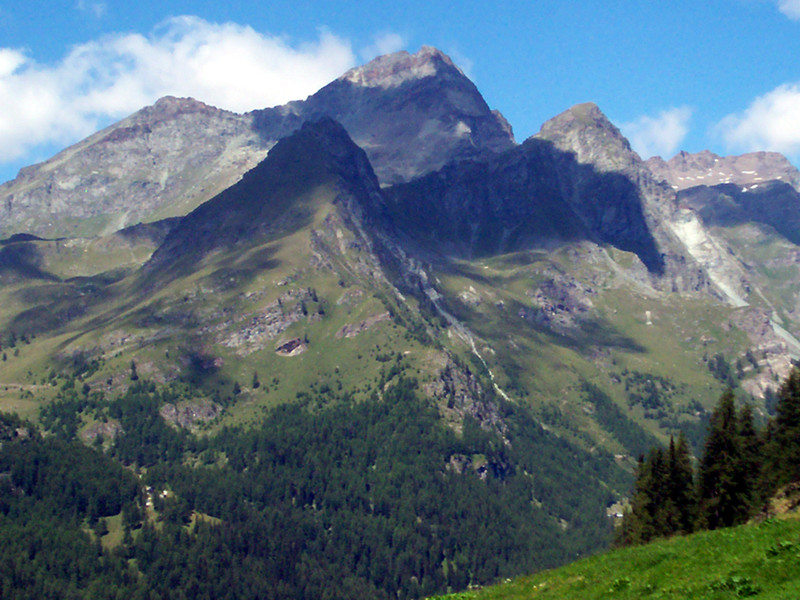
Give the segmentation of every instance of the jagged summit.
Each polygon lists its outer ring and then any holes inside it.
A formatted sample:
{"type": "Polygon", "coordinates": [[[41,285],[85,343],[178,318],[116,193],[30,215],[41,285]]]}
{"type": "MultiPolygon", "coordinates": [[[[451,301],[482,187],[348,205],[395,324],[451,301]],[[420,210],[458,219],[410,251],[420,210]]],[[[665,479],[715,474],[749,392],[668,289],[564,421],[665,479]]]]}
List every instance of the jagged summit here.
{"type": "Polygon", "coordinates": [[[377,57],[365,65],[354,68],[342,75],[339,80],[366,87],[378,87],[385,88],[397,87],[409,81],[435,76],[443,71],[453,70],[464,77],[463,73],[446,54],[431,46],[422,46],[418,52],[413,54],[403,51],[377,57]]]}
{"type": "Polygon", "coordinates": [[[597,168],[610,171],[616,171],[625,169],[640,161],[639,157],[633,151],[628,141],[617,128],[594,103],[582,103],[572,107],[544,123],[534,138],[549,141],[561,150],[574,153],[580,163],[591,163],[597,168]]]}
{"type": "Polygon", "coordinates": [[[260,162],[277,141],[291,134],[306,122],[328,116],[341,123],[355,143],[365,150],[382,185],[407,181],[452,162],[476,159],[514,147],[513,130],[499,112],[490,109],[473,83],[458,69],[449,57],[432,47],[424,47],[416,53],[400,52],[383,56],[346,73],[305,100],[243,114],[218,109],[191,98],[166,97],[74,145],[44,163],[23,169],[15,180],[0,185],[0,237],[24,231],[48,237],[107,234],[132,224],[185,214],[239,180],[243,174],[260,162]]]}
{"type": "Polygon", "coordinates": [[[351,70],[302,102],[293,102],[286,106],[256,112],[256,122],[270,128],[287,120],[303,121],[327,115],[342,123],[354,141],[366,151],[377,175],[383,184],[399,183],[438,169],[450,162],[472,159],[507,150],[515,145],[511,127],[499,112],[491,110],[476,87],[443,52],[425,45],[415,55],[402,51],[379,57],[365,65],[351,70]]]}
{"type": "Polygon", "coordinates": [[[589,102],[574,105],[566,110],[545,122],[536,136],[545,137],[555,132],[559,132],[566,129],[579,128],[591,128],[610,129],[619,135],[619,130],[615,127],[595,103],[589,102]]]}
{"type": "Polygon", "coordinates": [[[733,156],[722,157],[707,150],[697,153],[680,152],[668,161],[660,157],[653,157],[647,161],[647,165],[658,178],[668,182],[676,190],[682,190],[701,185],[710,186],[722,184],[736,184],[745,191],[755,189],[769,181],[779,181],[790,185],[800,192],[800,172],[782,154],[775,152],[756,152],[733,156]]]}
{"type": "Polygon", "coordinates": [[[168,95],[160,98],[152,105],[137,113],[142,116],[149,116],[154,118],[161,117],[167,117],[185,113],[212,113],[220,111],[231,114],[234,113],[210,105],[190,97],[177,97],[168,95]]]}

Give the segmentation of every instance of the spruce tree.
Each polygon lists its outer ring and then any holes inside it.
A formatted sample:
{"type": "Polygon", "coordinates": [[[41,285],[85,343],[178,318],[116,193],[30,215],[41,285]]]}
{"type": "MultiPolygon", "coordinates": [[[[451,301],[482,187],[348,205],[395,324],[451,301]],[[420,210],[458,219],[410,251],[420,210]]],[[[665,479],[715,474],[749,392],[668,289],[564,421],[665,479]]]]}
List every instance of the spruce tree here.
{"type": "Polygon", "coordinates": [[[699,474],[700,525],[709,529],[730,526],[744,522],[750,514],[750,492],[747,488],[747,478],[744,472],[744,465],[738,421],[735,408],[733,391],[729,388],[722,396],[718,404],[712,413],[699,474]]]}
{"type": "Polygon", "coordinates": [[[632,499],[630,511],[625,515],[621,532],[618,541],[619,545],[627,545],[645,543],[657,537],[666,536],[673,532],[671,523],[677,521],[676,507],[669,497],[669,477],[668,456],[662,448],[653,448],[649,453],[646,460],[641,456],[639,461],[634,495],[632,499]]]}
{"type": "Polygon", "coordinates": [[[644,455],[641,455],[638,460],[634,493],[632,497],[630,509],[626,510],[617,540],[619,546],[642,544],[650,540],[653,534],[652,521],[649,511],[653,508],[652,491],[649,461],[645,461],[644,455]]]}
{"type": "Polygon", "coordinates": [[[741,450],[743,479],[742,485],[746,490],[751,511],[756,508],[766,499],[762,493],[760,484],[763,459],[763,440],[755,428],[752,407],[748,403],[739,412],[738,427],[738,432],[741,450]]]}
{"type": "Polygon", "coordinates": [[[687,533],[693,531],[696,514],[697,503],[695,490],[694,471],[688,441],[681,431],[676,444],[671,436],[670,441],[668,468],[669,475],[668,490],[670,500],[676,511],[674,519],[671,524],[672,532],[680,532],[687,533]]]}
{"type": "Polygon", "coordinates": [[[772,462],[776,470],[775,477],[778,485],[800,480],[800,370],[796,366],[779,391],[774,430],[774,442],[772,446],[772,462]]]}

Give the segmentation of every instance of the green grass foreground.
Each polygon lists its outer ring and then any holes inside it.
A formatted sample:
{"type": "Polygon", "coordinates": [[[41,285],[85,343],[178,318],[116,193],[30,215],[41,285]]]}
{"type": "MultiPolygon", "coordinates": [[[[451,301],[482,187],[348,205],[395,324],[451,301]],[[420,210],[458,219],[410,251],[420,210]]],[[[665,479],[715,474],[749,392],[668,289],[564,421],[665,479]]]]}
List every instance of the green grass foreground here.
{"type": "Polygon", "coordinates": [[[613,551],[579,561],[565,567],[515,579],[506,583],[474,591],[439,597],[430,600],[471,600],[582,599],[668,599],[715,600],[750,597],[762,600],[800,598],[800,516],[795,514],[788,517],[770,519],[760,523],[656,541],[650,544],[613,551]]]}

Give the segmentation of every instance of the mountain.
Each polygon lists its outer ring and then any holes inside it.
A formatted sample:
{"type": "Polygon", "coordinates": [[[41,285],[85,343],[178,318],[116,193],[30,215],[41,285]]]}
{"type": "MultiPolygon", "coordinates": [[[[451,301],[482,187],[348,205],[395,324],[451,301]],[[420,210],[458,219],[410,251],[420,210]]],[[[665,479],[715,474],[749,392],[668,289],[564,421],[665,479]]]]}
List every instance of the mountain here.
{"type": "Polygon", "coordinates": [[[279,138],[286,137],[306,121],[328,116],[341,122],[368,156],[383,183],[394,183],[437,168],[450,161],[470,159],[514,146],[511,128],[499,113],[490,110],[476,88],[446,55],[432,48],[424,47],[414,55],[403,52],[379,58],[349,72],[305,100],[241,115],[211,107],[191,99],[165,98],[65,150],[44,163],[22,169],[17,178],[0,186],[0,237],[23,231],[51,237],[98,235],[138,223],[185,214],[237,181],[260,161],[279,138]]]}
{"type": "MultiPolygon", "coordinates": [[[[800,192],[800,172],[778,153],[760,152],[722,158],[706,151],[696,154],[680,153],[667,162],[657,156],[646,163],[657,178],[661,178],[676,191],[682,219],[678,224],[688,247],[730,301],[744,309],[738,320],[746,324],[752,343],[762,349],[771,368],[780,378],[788,373],[788,356],[796,356],[800,346],[795,336],[798,332],[797,311],[792,289],[798,275],[792,261],[800,241],[800,192]]],[[[753,393],[760,395],[773,384],[768,377],[756,377],[744,386],[753,393]]]]}
{"type": "Polygon", "coordinates": [[[17,178],[1,185],[0,236],[22,231],[53,237],[68,235],[72,237],[105,234],[134,224],[183,214],[232,184],[264,157],[267,149],[252,130],[248,118],[211,107],[194,100],[167,97],[65,150],[46,162],[22,169],[17,178]]]}
{"type": "MultiPolygon", "coordinates": [[[[55,177],[88,161],[118,175],[83,196],[103,200],[78,202],[58,227],[91,229],[121,202],[114,190],[131,175],[154,178],[160,171],[146,170],[145,145],[187,186],[199,189],[190,173],[211,161],[220,168],[203,167],[204,195],[226,185],[202,205],[170,187],[170,174],[160,196],[137,184],[139,219],[148,211],[184,215],[95,237],[9,238],[2,247],[3,331],[53,339],[38,368],[52,355],[62,361],[76,355],[107,357],[112,390],[135,359],[141,372],[166,383],[189,373],[210,390],[248,379],[247,369],[281,369],[278,348],[296,343],[298,365],[278,404],[307,379],[322,375],[322,364],[305,353],[338,352],[349,333],[367,339],[393,322],[437,349],[437,367],[425,366],[432,395],[457,386],[461,413],[480,414],[487,427],[504,430],[496,408],[480,400],[487,387],[509,400],[532,406],[542,421],[581,445],[589,439],[620,455],[635,455],[643,440],[681,426],[701,431],[703,415],[695,403],[710,405],[723,384],[706,365],[711,356],[739,366],[743,386],[759,397],[785,372],[797,350],[789,287],[769,286],[768,271],[786,256],[776,245],[768,266],[720,236],[714,217],[724,215],[717,195],[704,203],[660,178],[653,162],[643,163],[620,132],[594,104],[579,104],[548,121],[536,135],[516,146],[503,119],[489,110],[472,83],[439,51],[425,47],[416,54],[396,53],[353,69],[306,100],[239,116],[188,100],[165,99],[22,174],[41,192],[36,173],[55,177]],[[186,368],[195,364],[219,366],[196,373],[186,368]],[[569,398],[571,403],[556,409],[551,398],[569,398]]],[[[779,196],[781,181],[760,191],[776,206],[774,223],[786,223],[792,195],[779,196]]],[[[754,207],[742,204],[735,214],[749,228],[758,222],[754,207]]],[[[772,171],[790,180],[789,164],[770,156],[772,171]]]]}
{"type": "MultiPolygon", "coordinates": [[[[232,186],[168,227],[157,249],[144,265],[104,281],[107,272],[90,278],[32,277],[4,287],[3,351],[9,352],[2,374],[16,381],[3,397],[4,406],[31,406],[47,396],[53,400],[38,418],[54,438],[83,439],[133,469],[158,489],[171,488],[161,500],[151,497],[152,515],[168,518],[171,493],[200,521],[226,524],[200,535],[234,561],[222,578],[203,579],[202,590],[220,583],[238,591],[282,588],[288,598],[316,598],[333,584],[346,586],[356,597],[409,598],[552,564],[604,544],[608,533],[603,507],[629,479],[609,452],[593,452],[542,427],[525,405],[514,406],[495,392],[485,370],[461,348],[449,348],[448,329],[414,286],[428,281],[427,271],[403,249],[367,156],[335,121],[327,118],[307,124],[275,145],[264,161],[232,186]],[[272,548],[246,555],[228,530],[272,548]],[[423,561],[401,559],[387,549],[388,540],[413,550],[423,561]],[[367,569],[357,576],[347,565],[354,559],[367,569]],[[196,443],[202,430],[215,441],[196,443]],[[509,521],[517,524],[512,535],[503,531],[509,521]],[[248,439],[271,455],[251,450],[248,439]]],[[[141,585],[164,592],[161,573],[176,571],[153,556],[199,556],[199,538],[181,536],[181,507],[161,534],[151,531],[147,501],[126,496],[78,518],[113,517],[125,502],[150,549],[121,544],[137,557],[141,585]]],[[[25,237],[7,242],[35,249],[42,240],[25,237]]],[[[42,502],[58,506],[60,484],[42,502]]],[[[67,521],[58,528],[65,539],[74,534],[67,521]]],[[[28,536],[42,535],[31,518],[28,536]]],[[[47,468],[56,457],[38,462],[47,468]]],[[[95,488],[79,479],[80,489],[95,488]]]]}
{"type": "Polygon", "coordinates": [[[750,189],[756,189],[761,182],[774,181],[782,181],[800,190],[800,173],[783,155],[773,152],[756,152],[737,156],[721,157],[708,151],[693,154],[681,152],[668,161],[664,161],[661,157],[653,157],[646,162],[648,166],[658,178],[667,181],[677,190],[681,190],[702,185],[711,186],[730,183],[750,189]]]}
{"type": "Polygon", "coordinates": [[[304,101],[254,113],[257,130],[270,132],[284,123],[299,123],[305,120],[329,116],[341,122],[354,141],[365,150],[381,182],[387,184],[401,182],[439,168],[449,162],[480,157],[512,147],[514,143],[511,127],[499,112],[490,110],[475,86],[448,57],[435,48],[424,46],[414,55],[402,52],[380,57],[363,66],[351,70],[304,101]]]}
{"type": "MultiPolygon", "coordinates": [[[[679,188],[670,177],[695,177],[709,157],[644,163],[596,104],[578,104],[543,124],[540,132],[517,145],[501,115],[489,110],[476,88],[444,54],[426,46],[416,54],[394,53],[352,70],[305,100],[237,116],[192,100],[164,99],[4,183],[0,251],[0,408],[34,419],[50,438],[87,445],[164,496],[139,489],[101,510],[88,500],[69,528],[102,515],[137,525],[144,536],[118,545],[155,587],[158,572],[186,573],[168,557],[193,556],[212,546],[233,566],[225,585],[237,585],[259,572],[285,597],[319,597],[324,590],[345,586],[350,597],[415,598],[550,566],[604,547],[612,530],[604,508],[627,495],[638,455],[681,430],[699,453],[709,409],[729,385],[762,417],[774,409],[773,390],[800,352],[797,299],[796,189],[789,164],[772,155],[760,158],[772,181],[679,188]],[[158,518],[169,533],[150,526],[158,518]]],[[[749,172],[749,159],[718,159],[749,172]]]]}

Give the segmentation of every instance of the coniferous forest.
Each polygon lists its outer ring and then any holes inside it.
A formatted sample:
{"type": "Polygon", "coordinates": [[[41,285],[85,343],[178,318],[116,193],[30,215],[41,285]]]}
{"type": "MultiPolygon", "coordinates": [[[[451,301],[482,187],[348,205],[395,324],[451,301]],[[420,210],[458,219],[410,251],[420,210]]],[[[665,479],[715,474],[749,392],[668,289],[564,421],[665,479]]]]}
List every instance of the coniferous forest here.
{"type": "Polygon", "coordinates": [[[405,377],[398,365],[380,398],[355,403],[346,396],[304,396],[295,403],[276,408],[257,426],[223,429],[212,435],[196,435],[168,425],[157,411],[165,402],[176,401],[186,390],[158,387],[139,378],[122,397],[110,401],[66,381],[60,399],[42,410],[41,430],[10,415],[3,416],[0,458],[0,598],[19,598],[415,598],[560,564],[607,543],[611,532],[607,518],[596,509],[609,501],[609,494],[585,483],[599,476],[622,490],[627,480],[609,455],[607,461],[589,460],[572,446],[540,428],[529,414],[515,406],[503,405],[509,443],[467,418],[459,435],[442,423],[437,410],[417,393],[415,380],[405,377]],[[97,439],[88,445],[76,439],[76,415],[117,420],[122,432],[112,440],[97,439]],[[118,524],[117,541],[109,544],[111,522],[118,524]],[[558,515],[574,519],[565,533],[558,515]],[[557,514],[542,510],[541,505],[555,507],[557,514]]]}
{"type": "Polygon", "coordinates": [[[676,439],[670,439],[669,448],[655,447],[639,460],[635,489],[630,508],[618,533],[617,543],[621,545],[644,543],[656,538],[700,530],[728,527],[744,523],[759,513],[768,513],[770,498],[783,487],[800,480],[800,369],[795,368],[778,393],[775,417],[769,420],[761,431],[756,428],[752,408],[747,404],[736,410],[734,393],[730,389],[722,395],[712,414],[697,468],[693,466],[688,442],[682,434],[676,439]]]}
{"type": "MultiPolygon", "coordinates": [[[[404,376],[400,358],[382,384],[385,394],[364,403],[331,393],[302,395],[296,403],[275,408],[258,426],[224,428],[211,435],[198,435],[168,425],[157,410],[192,390],[137,380],[119,398],[107,399],[66,380],[57,401],[42,409],[39,428],[10,414],[0,419],[0,598],[417,598],[565,563],[591,548],[603,547],[611,534],[608,520],[594,509],[611,499],[586,483],[596,476],[624,490],[627,480],[612,460],[589,460],[573,447],[537,426],[532,416],[517,406],[501,404],[512,445],[467,417],[459,434],[443,424],[435,408],[418,394],[415,380],[404,376]],[[117,420],[121,433],[111,440],[78,441],[78,416],[117,420]],[[566,531],[542,506],[556,507],[565,516],[586,515],[566,531]]],[[[759,431],[749,405],[736,410],[732,391],[725,393],[712,413],[703,451],[696,468],[684,435],[640,458],[631,508],[617,534],[619,544],[642,543],[658,537],[740,524],[762,510],[775,490],[800,478],[800,370],[796,370],[779,391],[775,417],[759,431]]]]}

